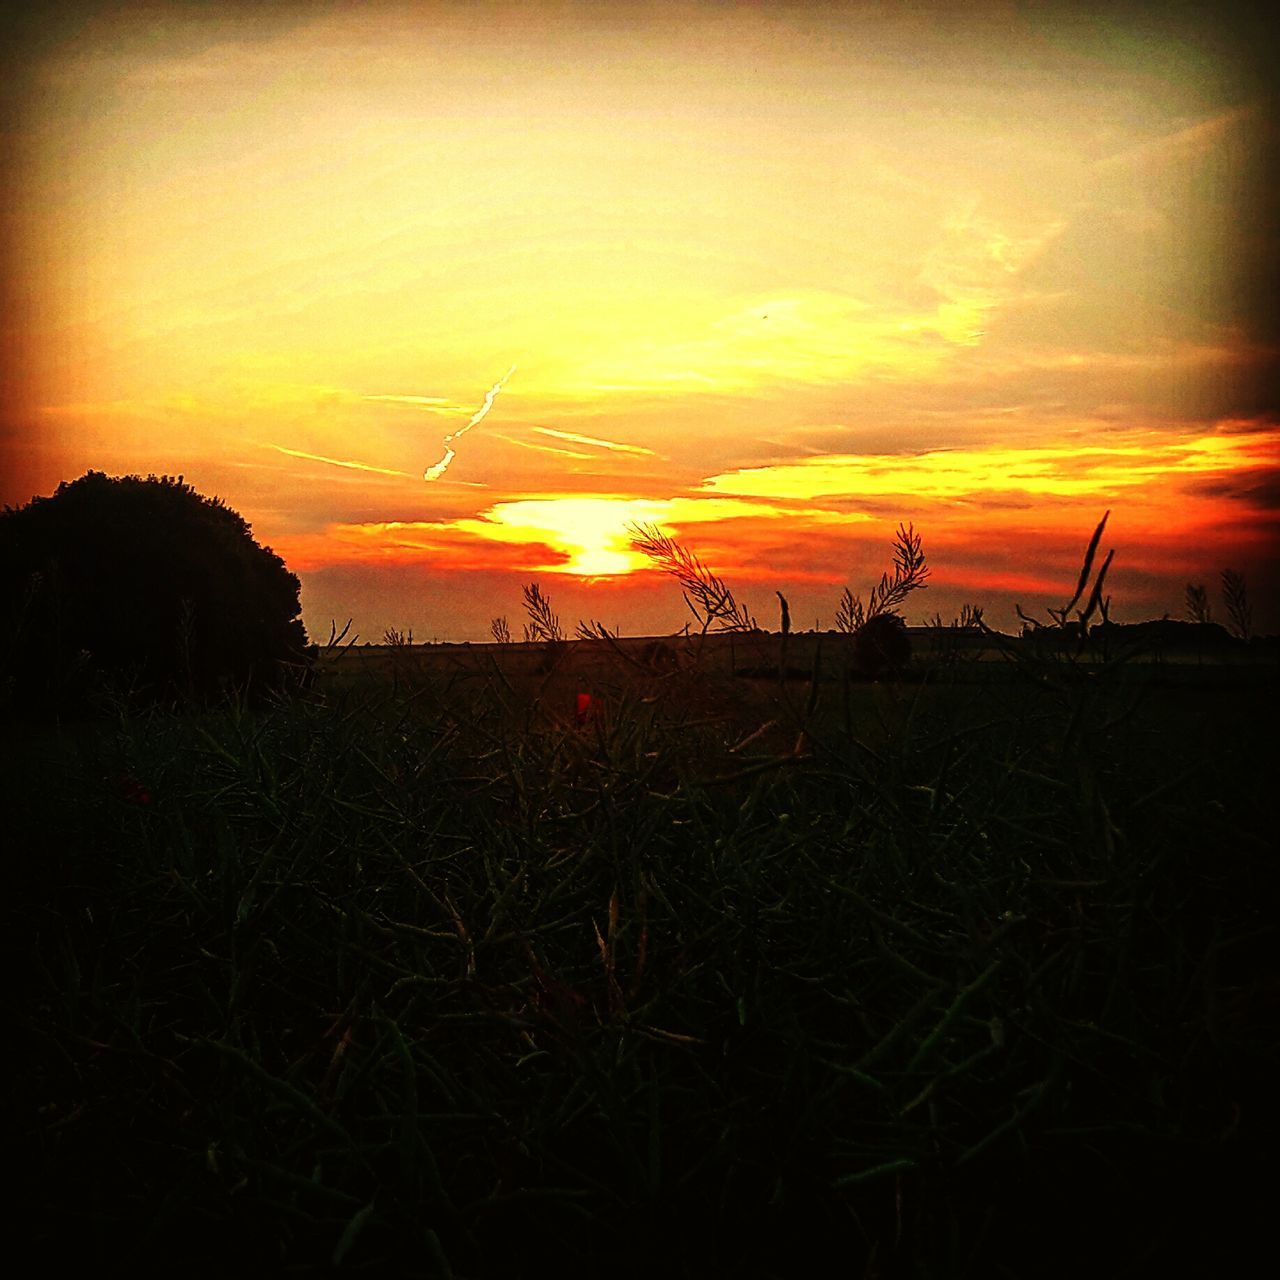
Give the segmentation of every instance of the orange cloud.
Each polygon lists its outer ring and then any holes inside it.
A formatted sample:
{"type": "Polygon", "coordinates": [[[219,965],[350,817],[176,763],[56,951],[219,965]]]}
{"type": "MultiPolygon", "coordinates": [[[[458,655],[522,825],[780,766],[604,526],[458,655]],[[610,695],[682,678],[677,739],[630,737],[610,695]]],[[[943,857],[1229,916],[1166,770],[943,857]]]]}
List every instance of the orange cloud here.
{"type": "Polygon", "coordinates": [[[1243,434],[1223,432],[1185,439],[1167,434],[1145,433],[1130,444],[1085,444],[1062,447],[1023,448],[995,447],[895,455],[830,455],[760,467],[739,469],[710,477],[701,487],[711,492],[772,499],[873,498],[897,494],[910,501],[949,500],[996,494],[1021,494],[1044,498],[1109,497],[1129,489],[1209,474],[1229,474],[1253,466],[1280,442],[1280,430],[1243,434]]]}
{"type": "Polygon", "coordinates": [[[614,495],[554,495],[497,502],[477,516],[440,521],[379,521],[331,524],[324,533],[283,539],[276,549],[298,561],[300,568],[350,560],[423,559],[467,560],[478,545],[496,544],[520,551],[512,562],[531,571],[563,573],[581,577],[604,577],[631,573],[649,567],[646,559],[631,549],[629,526],[637,522],[659,524],[679,535],[685,530],[700,538],[702,531],[731,521],[741,541],[732,559],[741,563],[755,523],[847,527],[869,517],[814,509],[806,510],[734,498],[719,498],[699,495],[661,499],[632,498],[614,495]]]}

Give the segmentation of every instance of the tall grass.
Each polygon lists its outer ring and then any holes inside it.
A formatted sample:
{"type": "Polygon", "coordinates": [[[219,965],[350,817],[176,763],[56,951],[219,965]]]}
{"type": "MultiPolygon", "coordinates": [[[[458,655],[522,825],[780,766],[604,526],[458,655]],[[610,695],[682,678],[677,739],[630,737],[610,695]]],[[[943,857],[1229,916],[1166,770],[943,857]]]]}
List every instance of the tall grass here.
{"type": "Polygon", "coordinates": [[[80,1252],[99,1265],[375,1271],[420,1276],[533,1276],[596,1265],[617,1274],[797,1275],[831,1245],[853,1275],[1163,1274],[1175,1264],[1227,1265],[1262,1194],[1248,1171],[1274,1107],[1274,932],[1263,911],[1275,895],[1272,727],[1249,692],[1205,708],[1136,701],[1125,681],[1056,680],[1014,663],[1008,681],[859,686],[850,715],[812,695],[795,708],[806,749],[777,751],[763,727],[681,668],[647,681],[622,668],[597,717],[579,729],[497,673],[479,688],[423,675],[346,696],[324,691],[263,711],[136,714],[7,746],[2,773],[13,834],[5,929],[17,976],[6,993],[15,1167],[31,1171],[14,1207],[48,1257],[80,1252]]]}

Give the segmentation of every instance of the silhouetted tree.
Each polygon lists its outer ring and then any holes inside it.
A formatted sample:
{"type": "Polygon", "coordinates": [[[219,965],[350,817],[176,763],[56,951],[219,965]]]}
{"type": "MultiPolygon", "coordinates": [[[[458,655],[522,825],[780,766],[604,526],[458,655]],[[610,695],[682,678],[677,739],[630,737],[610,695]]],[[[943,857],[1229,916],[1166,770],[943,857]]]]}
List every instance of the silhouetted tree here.
{"type": "Polygon", "coordinates": [[[14,703],[25,708],[56,707],[85,692],[96,676],[109,675],[151,695],[209,695],[229,686],[256,693],[276,683],[306,656],[307,640],[300,617],[299,582],[279,557],[256,542],[246,521],[219,500],[203,497],[179,477],[113,477],[91,471],[76,481],[59,485],[55,494],[0,513],[0,617],[8,650],[4,675],[14,703]]]}

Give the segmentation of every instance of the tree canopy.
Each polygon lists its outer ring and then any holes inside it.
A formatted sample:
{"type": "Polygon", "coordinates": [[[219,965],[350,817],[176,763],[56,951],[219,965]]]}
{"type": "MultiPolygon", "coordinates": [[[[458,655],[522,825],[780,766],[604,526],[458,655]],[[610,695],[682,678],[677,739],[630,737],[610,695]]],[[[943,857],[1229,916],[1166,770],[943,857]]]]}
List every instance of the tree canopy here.
{"type": "Polygon", "coordinates": [[[176,692],[206,697],[230,686],[253,691],[277,683],[290,665],[304,661],[307,639],[300,617],[300,583],[276,554],[258,544],[244,519],[220,500],[200,495],[180,477],[111,477],[92,470],[75,481],[61,483],[54,494],[0,513],[0,605],[8,651],[5,678],[14,704],[31,708],[57,704],[104,675],[124,680],[130,687],[161,696],[176,692]]]}

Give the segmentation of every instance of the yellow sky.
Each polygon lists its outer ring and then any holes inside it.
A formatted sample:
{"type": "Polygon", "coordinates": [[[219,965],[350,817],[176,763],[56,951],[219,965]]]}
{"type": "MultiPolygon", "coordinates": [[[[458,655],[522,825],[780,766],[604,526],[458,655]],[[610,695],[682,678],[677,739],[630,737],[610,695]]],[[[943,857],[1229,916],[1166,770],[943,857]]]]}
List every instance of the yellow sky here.
{"type": "Polygon", "coordinates": [[[1267,384],[1277,338],[1263,309],[1274,277],[1271,199],[1262,181],[1276,135],[1267,87],[1250,59],[1252,30],[1212,17],[1153,20],[1142,9],[1027,6],[390,4],[199,8],[163,3],[96,7],[29,40],[6,161],[16,194],[7,212],[3,501],[21,502],[87,470],[177,473],[230,503],[301,575],[310,630],[353,614],[366,637],[410,624],[417,635],[480,639],[534,574],[563,607],[642,631],[680,626],[681,607],[626,547],[627,520],[658,521],[766,601],[781,587],[799,619],[831,618],[840,587],[878,579],[898,520],[915,520],[935,565],[928,612],[975,598],[995,616],[1069,595],[1083,542],[1109,506],[1117,615],[1179,612],[1184,582],[1243,567],[1263,609],[1275,567],[1275,410],[1267,384]]]}

